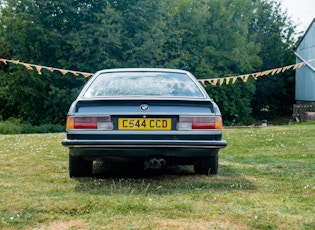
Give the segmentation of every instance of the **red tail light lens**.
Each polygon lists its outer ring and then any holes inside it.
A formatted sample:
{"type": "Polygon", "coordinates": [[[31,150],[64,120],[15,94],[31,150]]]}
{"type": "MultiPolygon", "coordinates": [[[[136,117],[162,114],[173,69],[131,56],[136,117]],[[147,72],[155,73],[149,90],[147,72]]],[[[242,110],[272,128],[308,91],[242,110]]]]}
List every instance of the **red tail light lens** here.
{"type": "Polygon", "coordinates": [[[113,128],[113,124],[110,116],[98,117],[79,117],[69,116],[67,120],[67,130],[72,129],[95,129],[108,130],[112,130],[113,128]]]}
{"type": "Polygon", "coordinates": [[[179,121],[177,127],[178,130],[202,130],[209,129],[213,130],[214,129],[218,129],[218,130],[222,129],[222,120],[220,116],[180,116],[179,121]]]}
{"type": "Polygon", "coordinates": [[[74,120],[74,129],[97,129],[97,118],[95,117],[75,117],[74,120]]]}
{"type": "Polygon", "coordinates": [[[193,117],[192,120],[192,129],[213,129],[215,128],[215,124],[214,119],[213,117],[193,117]]]}

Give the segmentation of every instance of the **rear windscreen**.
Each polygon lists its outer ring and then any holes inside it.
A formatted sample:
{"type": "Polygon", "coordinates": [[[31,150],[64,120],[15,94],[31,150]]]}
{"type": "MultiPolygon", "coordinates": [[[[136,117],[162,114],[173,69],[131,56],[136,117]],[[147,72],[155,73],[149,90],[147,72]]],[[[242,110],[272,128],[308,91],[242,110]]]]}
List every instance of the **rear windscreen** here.
{"type": "Polygon", "coordinates": [[[182,97],[205,98],[202,92],[195,82],[185,73],[156,72],[117,72],[115,73],[104,73],[97,76],[89,87],[84,93],[84,97],[113,97],[136,96],[169,97],[182,97]]]}

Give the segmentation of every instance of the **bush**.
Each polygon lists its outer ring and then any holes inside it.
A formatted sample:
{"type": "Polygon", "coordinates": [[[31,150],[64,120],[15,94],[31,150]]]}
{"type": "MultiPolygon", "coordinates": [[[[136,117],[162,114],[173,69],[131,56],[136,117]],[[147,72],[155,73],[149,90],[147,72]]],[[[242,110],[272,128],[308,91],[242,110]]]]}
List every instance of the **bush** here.
{"type": "Polygon", "coordinates": [[[16,134],[37,133],[49,133],[64,132],[65,130],[65,126],[59,125],[49,124],[45,124],[37,126],[33,126],[32,124],[28,123],[23,123],[18,119],[12,118],[7,119],[9,120],[4,121],[0,120],[0,134],[16,134]]]}

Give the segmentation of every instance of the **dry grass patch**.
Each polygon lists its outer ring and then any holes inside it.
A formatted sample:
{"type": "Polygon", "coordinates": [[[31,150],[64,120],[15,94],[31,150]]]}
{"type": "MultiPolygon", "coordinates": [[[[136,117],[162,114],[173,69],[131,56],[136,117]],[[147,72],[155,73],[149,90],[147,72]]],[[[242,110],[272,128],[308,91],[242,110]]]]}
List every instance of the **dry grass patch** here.
{"type": "Polygon", "coordinates": [[[89,225],[80,220],[73,220],[69,221],[55,221],[47,225],[44,225],[37,228],[34,228],[34,230],[61,230],[78,229],[89,229],[89,225]]]}

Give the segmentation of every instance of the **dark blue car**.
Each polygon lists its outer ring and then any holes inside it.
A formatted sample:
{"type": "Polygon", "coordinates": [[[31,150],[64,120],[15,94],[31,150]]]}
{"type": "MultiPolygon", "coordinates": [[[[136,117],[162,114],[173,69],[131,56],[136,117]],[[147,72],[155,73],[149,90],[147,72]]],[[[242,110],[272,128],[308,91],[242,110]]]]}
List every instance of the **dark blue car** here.
{"type": "Polygon", "coordinates": [[[69,148],[69,165],[70,177],[85,177],[92,176],[93,168],[93,161],[110,162],[141,162],[143,169],[154,168],[158,169],[166,165],[194,165],[195,173],[208,175],[218,173],[218,150],[226,146],[227,142],[222,139],[222,120],[220,111],[217,105],[207,94],[202,86],[191,73],[182,70],[164,69],[141,69],[110,69],[97,72],[87,83],[78,97],[70,107],[67,119],[67,137],[62,141],[63,145],[69,148]]]}

